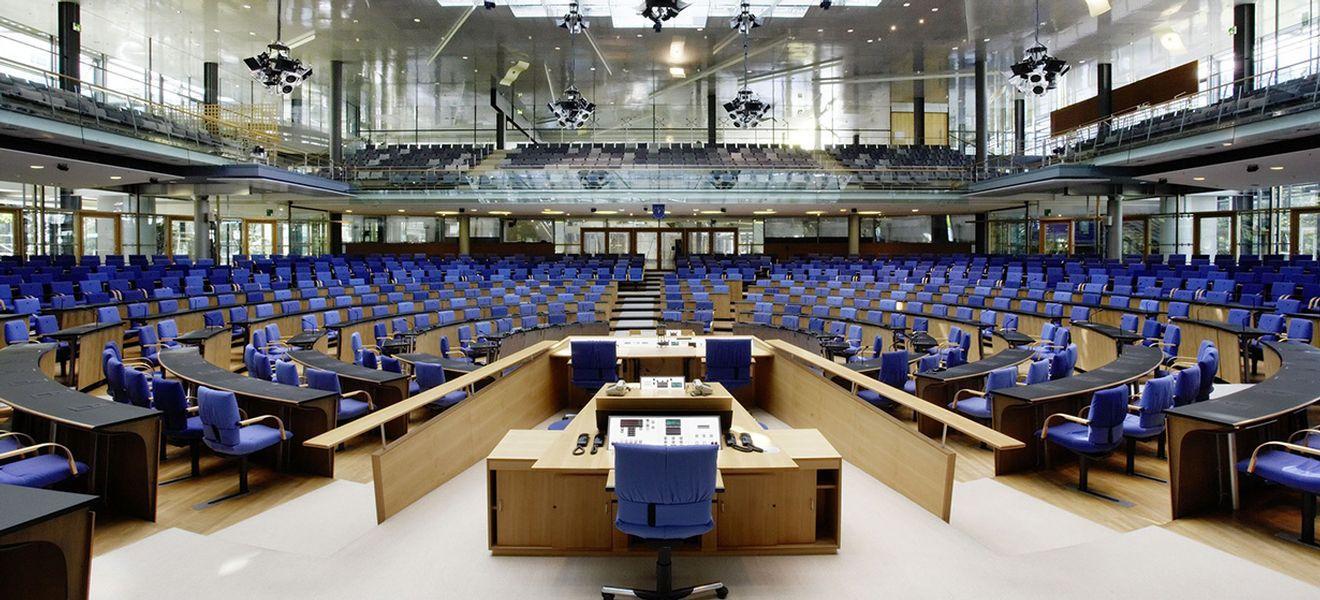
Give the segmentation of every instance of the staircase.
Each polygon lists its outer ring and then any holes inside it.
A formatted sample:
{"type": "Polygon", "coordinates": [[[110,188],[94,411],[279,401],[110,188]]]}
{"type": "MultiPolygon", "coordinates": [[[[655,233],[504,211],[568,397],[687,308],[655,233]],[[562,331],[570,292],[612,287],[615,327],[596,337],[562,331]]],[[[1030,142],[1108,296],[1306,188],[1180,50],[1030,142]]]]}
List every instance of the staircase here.
{"type": "Polygon", "coordinates": [[[494,150],[479,163],[470,169],[467,173],[471,178],[477,178],[486,175],[497,169],[507,156],[508,150],[494,150]]]}
{"type": "Polygon", "coordinates": [[[642,281],[632,281],[620,282],[618,295],[610,319],[611,331],[644,330],[653,330],[657,328],[661,316],[663,276],[659,273],[647,272],[642,281]]]}

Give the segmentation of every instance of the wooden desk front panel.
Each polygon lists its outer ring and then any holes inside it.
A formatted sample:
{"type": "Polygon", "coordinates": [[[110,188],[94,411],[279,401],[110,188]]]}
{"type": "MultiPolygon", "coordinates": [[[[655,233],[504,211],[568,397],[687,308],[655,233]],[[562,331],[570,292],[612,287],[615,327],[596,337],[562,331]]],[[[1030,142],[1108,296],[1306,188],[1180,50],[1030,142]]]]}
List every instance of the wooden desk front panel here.
{"type": "Polygon", "coordinates": [[[76,355],[72,358],[76,363],[73,368],[75,373],[74,387],[80,391],[89,389],[103,382],[105,378],[101,362],[101,353],[107,343],[112,341],[123,348],[123,338],[125,327],[121,325],[116,327],[110,327],[78,337],[74,342],[76,355]]]}
{"type": "Polygon", "coordinates": [[[232,370],[232,333],[228,331],[209,337],[202,345],[201,352],[204,359],[213,364],[225,370],[232,370]]]}
{"type": "Polygon", "coordinates": [[[6,597],[30,600],[68,600],[89,598],[89,586],[94,514],[84,507],[63,515],[0,536],[0,585],[6,597]]]}
{"type": "Polygon", "coordinates": [[[1231,384],[1246,383],[1247,362],[1241,348],[1241,338],[1235,333],[1189,321],[1179,321],[1175,323],[1180,327],[1182,336],[1179,356],[1194,357],[1203,341],[1211,341],[1218,350],[1220,359],[1217,377],[1231,384]]]}
{"type": "Polygon", "coordinates": [[[1078,350],[1076,367],[1083,371],[1091,371],[1117,360],[1118,350],[1115,340],[1096,331],[1082,327],[1072,327],[1070,330],[1073,342],[1077,345],[1078,350]]]}

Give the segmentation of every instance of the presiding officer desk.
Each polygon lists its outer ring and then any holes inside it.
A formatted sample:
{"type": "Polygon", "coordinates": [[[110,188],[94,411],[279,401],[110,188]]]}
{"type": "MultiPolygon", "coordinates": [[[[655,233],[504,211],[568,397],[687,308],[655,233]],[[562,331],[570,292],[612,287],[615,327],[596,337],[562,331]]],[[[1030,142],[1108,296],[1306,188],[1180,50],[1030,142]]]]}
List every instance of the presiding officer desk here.
{"type": "Polygon", "coordinates": [[[156,514],[161,422],[158,411],[93,396],[73,390],[54,380],[56,346],[52,344],[18,344],[0,349],[0,401],[13,407],[12,430],[31,435],[36,442],[55,442],[68,447],[76,459],[87,464],[91,472],[78,476],[91,492],[101,496],[102,506],[113,511],[154,522],[156,514]]]}
{"type": "Polygon", "coordinates": [[[1239,476],[1235,464],[1248,458],[1259,444],[1271,440],[1287,440],[1290,433],[1306,427],[1306,411],[1320,400],[1320,349],[1302,342],[1264,342],[1261,369],[1267,379],[1243,390],[1210,400],[1173,408],[1167,411],[1169,449],[1170,491],[1173,519],[1188,516],[1217,505],[1226,493],[1234,509],[1239,507],[1239,476]]]}
{"type": "Polygon", "coordinates": [[[612,484],[613,453],[608,442],[596,453],[572,454],[579,434],[596,435],[598,407],[623,407],[633,414],[671,415],[720,406],[732,410],[732,431],[751,433],[765,453],[744,453],[720,444],[718,471],[722,484],[711,507],[716,528],[681,550],[743,554],[807,554],[836,552],[839,546],[841,457],[817,429],[763,431],[751,414],[717,383],[711,396],[693,397],[684,390],[644,390],[632,383],[626,396],[612,397],[600,391],[563,431],[510,431],[487,458],[490,548],[496,555],[614,554],[635,550],[627,535],[615,532],[612,484]]]}

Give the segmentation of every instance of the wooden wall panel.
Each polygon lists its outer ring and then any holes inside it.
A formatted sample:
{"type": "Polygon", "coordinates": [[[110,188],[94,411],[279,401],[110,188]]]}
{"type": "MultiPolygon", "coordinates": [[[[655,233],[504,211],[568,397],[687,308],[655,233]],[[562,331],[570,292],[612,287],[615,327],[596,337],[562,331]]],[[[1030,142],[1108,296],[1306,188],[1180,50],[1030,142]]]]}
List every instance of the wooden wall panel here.
{"type": "Polygon", "coordinates": [[[953,451],[910,429],[894,417],[862,401],[789,356],[778,355],[769,368],[770,380],[760,401],[761,407],[794,428],[817,428],[845,459],[930,512],[947,521],[950,517],[953,480],[956,455],[953,451]]]}
{"type": "MultiPolygon", "coordinates": [[[[1198,90],[1198,63],[1194,61],[1151,76],[1112,90],[1113,114],[1121,114],[1144,105],[1160,104],[1182,96],[1196,94],[1198,90]]],[[[1051,135],[1058,135],[1094,122],[1100,119],[1098,98],[1093,97],[1051,112],[1051,135]]]]}

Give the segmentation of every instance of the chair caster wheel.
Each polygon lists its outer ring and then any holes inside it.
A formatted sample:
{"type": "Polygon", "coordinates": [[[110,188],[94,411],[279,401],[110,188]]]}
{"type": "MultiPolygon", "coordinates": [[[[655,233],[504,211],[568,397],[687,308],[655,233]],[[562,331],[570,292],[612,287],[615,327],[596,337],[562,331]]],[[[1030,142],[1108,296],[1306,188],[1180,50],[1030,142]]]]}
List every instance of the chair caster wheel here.
{"type": "Polygon", "coordinates": [[[727,598],[729,594],[729,589],[726,587],[721,587],[716,590],[716,598],[722,599],[727,598]]]}

